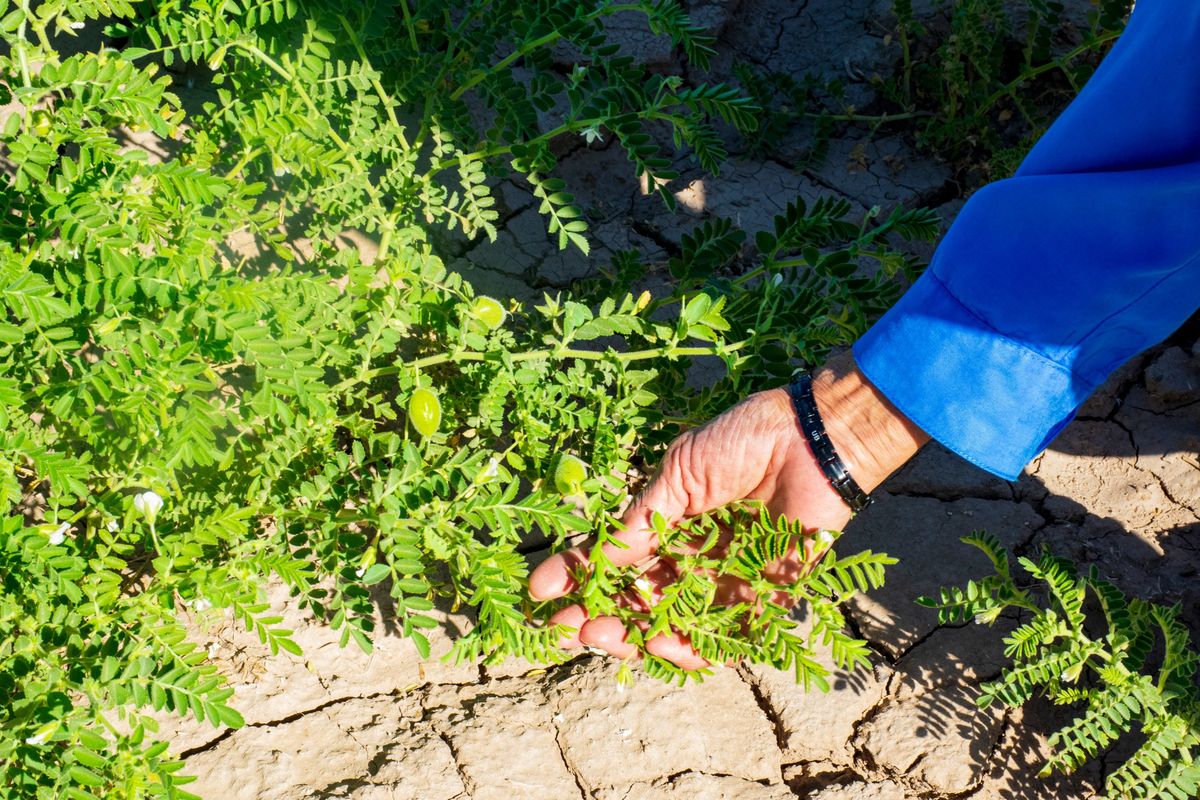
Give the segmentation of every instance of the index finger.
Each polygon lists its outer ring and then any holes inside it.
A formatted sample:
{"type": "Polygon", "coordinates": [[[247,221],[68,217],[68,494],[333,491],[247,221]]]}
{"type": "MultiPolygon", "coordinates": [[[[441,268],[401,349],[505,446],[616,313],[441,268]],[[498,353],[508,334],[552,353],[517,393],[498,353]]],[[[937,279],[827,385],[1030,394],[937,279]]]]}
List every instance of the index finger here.
{"type": "MultiPolygon", "coordinates": [[[[535,568],[529,579],[529,594],[533,600],[542,601],[559,598],[576,591],[580,585],[576,576],[587,571],[593,544],[577,546],[552,555],[535,568]]],[[[623,547],[606,542],[602,551],[617,566],[632,565],[652,555],[657,545],[657,538],[651,529],[642,528],[617,531],[612,538],[627,545],[623,547]]]]}
{"type": "MultiPolygon", "coordinates": [[[[657,537],[652,524],[652,515],[657,511],[671,524],[678,522],[689,509],[689,499],[682,487],[682,472],[679,461],[682,444],[690,439],[687,432],[668,449],[661,469],[646,488],[623,512],[621,528],[611,538],[624,545],[605,543],[603,552],[616,566],[631,566],[651,555],[657,550],[657,537]]],[[[529,592],[532,598],[539,601],[559,598],[580,588],[575,575],[587,568],[592,544],[588,544],[553,555],[535,569],[530,577],[529,592]]]]}

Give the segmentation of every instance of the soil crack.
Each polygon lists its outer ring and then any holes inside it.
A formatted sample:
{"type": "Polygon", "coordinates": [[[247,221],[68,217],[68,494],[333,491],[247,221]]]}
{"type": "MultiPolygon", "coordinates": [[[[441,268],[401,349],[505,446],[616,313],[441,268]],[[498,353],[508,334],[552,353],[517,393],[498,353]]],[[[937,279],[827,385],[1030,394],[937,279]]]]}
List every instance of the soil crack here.
{"type": "Polygon", "coordinates": [[[559,752],[559,754],[564,766],[574,781],[579,792],[581,800],[587,800],[591,795],[582,776],[578,772],[571,758],[570,759],[562,742],[562,732],[558,725],[554,725],[554,740],[559,752]]]}
{"type": "Polygon", "coordinates": [[[473,781],[464,769],[458,751],[451,737],[447,734],[440,730],[435,726],[431,726],[438,737],[445,744],[449,751],[457,774],[460,780],[467,791],[468,796],[473,796],[475,791],[475,785],[473,781]]]}
{"type": "MultiPolygon", "coordinates": [[[[745,666],[739,666],[737,670],[738,676],[749,688],[758,706],[771,726],[774,733],[777,745],[781,752],[786,752],[788,735],[783,721],[775,711],[761,689],[754,677],[750,674],[745,666]]],[[[782,778],[782,765],[781,767],[781,780],[782,778]]]]}
{"type": "Polygon", "coordinates": [[[178,753],[179,757],[184,759],[210,750],[243,728],[268,728],[292,723],[312,714],[320,712],[332,707],[349,702],[399,696],[401,692],[393,690],[382,692],[331,698],[315,706],[281,717],[265,721],[248,723],[240,728],[227,727],[216,737],[206,742],[178,753]]]}

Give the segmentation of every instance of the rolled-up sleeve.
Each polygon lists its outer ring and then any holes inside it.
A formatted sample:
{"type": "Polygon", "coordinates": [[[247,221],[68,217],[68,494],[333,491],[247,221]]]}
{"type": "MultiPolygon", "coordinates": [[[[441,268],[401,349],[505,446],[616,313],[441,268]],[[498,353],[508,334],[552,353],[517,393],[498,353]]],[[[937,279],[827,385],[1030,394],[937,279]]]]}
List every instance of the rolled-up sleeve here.
{"type": "Polygon", "coordinates": [[[1125,360],[1168,336],[1200,306],[1200,3],[1195,0],[1140,0],[1125,33],[1077,99],[1038,142],[1013,178],[991,184],[970,198],[939,247],[927,272],[853,348],[860,369],[906,416],[945,446],[993,473],[1011,479],[1059,433],[1085,399],[1125,360]]]}

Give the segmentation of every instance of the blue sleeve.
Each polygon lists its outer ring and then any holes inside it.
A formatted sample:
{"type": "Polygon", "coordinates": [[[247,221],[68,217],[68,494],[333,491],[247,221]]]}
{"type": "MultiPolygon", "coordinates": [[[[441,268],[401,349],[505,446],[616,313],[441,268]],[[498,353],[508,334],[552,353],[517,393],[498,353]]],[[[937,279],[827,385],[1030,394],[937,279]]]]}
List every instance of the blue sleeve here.
{"type": "Polygon", "coordinates": [[[1167,337],[1200,306],[1200,3],[1195,0],[1141,0],[1120,40],[1079,96],[1036,145],[1013,178],[988,185],[969,200],[937,250],[927,271],[888,313],[854,346],[855,359],[866,377],[918,426],[950,449],[995,474],[1013,480],[1071,419],[1079,405],[1125,360],[1167,337]]]}

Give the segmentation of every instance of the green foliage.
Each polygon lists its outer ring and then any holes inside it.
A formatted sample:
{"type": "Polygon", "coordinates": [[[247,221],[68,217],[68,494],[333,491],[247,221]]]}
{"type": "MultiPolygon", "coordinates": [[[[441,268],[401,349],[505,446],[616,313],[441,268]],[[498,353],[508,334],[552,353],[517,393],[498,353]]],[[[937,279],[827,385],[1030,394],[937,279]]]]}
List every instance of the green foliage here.
{"type": "MultiPolygon", "coordinates": [[[[712,168],[722,156],[711,118],[746,128],[754,122],[753,103],[726,87],[685,85],[679,78],[646,74],[604,39],[604,16],[632,7],[701,64],[711,45],[673,3],[461,2],[89,2],[0,3],[2,100],[15,108],[0,125],[11,169],[3,180],[0,262],[0,761],[2,798],[190,798],[179,765],[155,739],[154,711],[188,715],[215,725],[241,725],[223,676],[187,636],[186,618],[225,613],[253,631],[271,652],[300,652],[277,610],[264,602],[267,582],[282,580],[300,605],[369,652],[377,610],[372,591],[389,593],[397,627],[427,656],[435,605],[473,607],[478,625],[454,647],[459,658],[562,660],[546,607],[528,601],[523,543],[540,534],[557,547],[588,531],[605,537],[626,493],[622,481],[666,440],[751,390],[777,385],[796,361],[815,362],[832,346],[850,344],[899,292],[896,278],[918,266],[890,246],[896,237],[929,238],[934,219],[913,210],[851,222],[845,203],[793,204],[751,248],[731,225],[716,220],[695,230],[670,268],[680,280],[669,296],[633,295],[645,264],[625,253],[612,265],[618,278],[526,309],[509,300],[481,317],[476,292],[437,257],[429,232],[446,226],[469,236],[494,236],[493,179],[515,171],[532,188],[554,241],[586,249],[586,219],[554,171],[559,136],[613,136],[652,186],[671,178],[670,136],[712,168]],[[101,17],[127,46],[72,52],[68,37],[101,17]],[[700,392],[685,382],[694,357],[722,360],[725,377],[700,392]],[[580,459],[585,478],[564,498],[552,479],[564,453],[580,459]],[[210,101],[184,110],[174,83],[201,82],[210,101]],[[379,253],[369,262],[342,241],[349,232],[377,237],[379,253]],[[575,70],[555,68],[548,49],[569,46],[579,54],[575,70]],[[159,158],[127,142],[138,135],[159,158]]],[[[705,653],[777,663],[819,684],[809,648],[775,604],[740,629],[748,609],[704,606],[700,582],[683,585],[657,619],[701,631],[705,653]]],[[[817,609],[819,639],[843,666],[862,661],[862,645],[844,634],[836,602],[881,580],[884,557],[866,555],[825,562],[788,591],[817,609]]],[[[726,568],[746,575],[799,531],[758,520],[764,551],[743,535],[726,568]]]]}
{"type": "Polygon", "coordinates": [[[1130,0],[1096,0],[1083,26],[1070,18],[1060,0],[937,0],[928,15],[917,18],[911,0],[892,0],[896,27],[885,39],[885,47],[900,49],[895,75],[871,77],[880,93],[865,109],[848,102],[842,81],[808,75],[798,78],[740,63],[734,69],[739,84],[762,110],[758,127],[741,133],[751,153],[774,154],[784,137],[798,130],[811,132],[811,142],[796,167],[818,165],[825,160],[832,135],[845,123],[864,127],[869,136],[896,123],[916,126],[916,146],[953,162],[961,170],[971,170],[972,184],[1010,176],[1055,115],[1082,88],[1123,28],[1134,3],[1130,0]]]}
{"type": "Polygon", "coordinates": [[[746,62],[736,62],[733,68],[737,80],[761,111],[758,125],[752,130],[742,134],[750,153],[759,157],[777,154],[783,139],[806,121],[813,125],[813,138],[808,150],[795,166],[799,169],[822,165],[827,155],[835,108],[845,109],[844,87],[840,80],[821,81],[809,73],[799,80],[785,73],[757,68],[746,62]]]}
{"type": "Polygon", "coordinates": [[[1200,790],[1200,763],[1194,756],[1200,741],[1200,692],[1194,680],[1200,656],[1191,648],[1188,631],[1179,618],[1180,607],[1164,607],[1124,596],[1114,585],[1100,579],[1095,569],[1081,577],[1072,564],[1045,551],[1037,560],[1018,558],[1021,568],[1043,585],[1042,593],[1015,583],[1007,552],[993,535],[977,533],[963,540],[981,549],[992,561],[997,574],[967,584],[966,589],[942,588],[939,598],[921,598],[918,602],[937,609],[943,623],[971,618],[991,624],[1008,608],[1027,610],[1031,616],[1005,638],[1005,654],[1014,660],[997,679],[984,685],[977,703],[983,708],[997,701],[1017,707],[1040,692],[1057,704],[1081,706],[1079,716],[1048,739],[1053,752],[1041,773],[1070,772],[1089,762],[1123,735],[1137,736],[1138,748],[1106,776],[1105,797],[1114,800],[1195,797],[1200,790]],[[1096,634],[1089,620],[1088,599],[1094,601],[1103,617],[1103,630],[1096,634]],[[1160,642],[1161,653],[1151,657],[1160,642]]]}
{"type": "MultiPolygon", "coordinates": [[[[590,616],[612,614],[622,619],[630,630],[630,642],[640,645],[657,635],[673,631],[686,631],[699,655],[716,665],[743,660],[793,672],[799,684],[828,691],[827,670],[815,657],[818,648],[828,648],[839,668],[850,669],[869,664],[867,644],[845,633],[846,622],[839,605],[856,594],[881,586],[886,566],[897,562],[888,556],[867,551],[839,558],[830,547],[837,535],[829,531],[805,532],[801,523],[771,518],[764,508],[746,505],[724,509],[669,529],[661,518],[654,519],[662,558],[669,560],[681,576],[652,604],[639,578],[645,567],[617,568],[601,547],[610,539],[603,534],[591,550],[589,565],[592,578],[583,598],[590,616]],[[719,600],[718,581],[740,581],[748,588],[745,599],[730,605],[719,600]],[[813,617],[807,634],[798,634],[788,609],[801,603],[813,617]],[[794,572],[777,568],[789,558],[809,564],[794,572]],[[643,598],[645,602],[619,603],[612,598],[619,593],[643,598]]],[[[680,682],[710,674],[710,669],[686,671],[663,659],[647,654],[644,667],[652,675],[680,682]]]]}
{"type": "Polygon", "coordinates": [[[1088,81],[1101,57],[1122,31],[1133,4],[1130,0],[1097,0],[1082,27],[1074,23],[1059,0],[1026,0],[1016,4],[993,0],[943,0],[939,14],[924,21],[916,19],[910,0],[895,0],[896,36],[903,54],[899,73],[884,84],[884,95],[907,111],[924,117],[918,138],[925,147],[952,158],[982,162],[990,178],[1007,178],[1048,124],[1047,113],[1053,114],[1088,81]]]}
{"type": "Polygon", "coordinates": [[[707,167],[714,168],[723,154],[709,119],[717,117],[745,131],[755,126],[755,110],[748,98],[723,85],[684,86],[678,77],[649,74],[606,40],[601,23],[613,12],[632,9],[644,12],[651,30],[671,37],[700,66],[706,65],[711,43],[672,0],[582,4],[565,0],[507,3],[480,0],[358,3],[278,0],[263,5],[187,3],[161,11],[149,24],[129,26],[134,39],[146,47],[125,49],[123,56],[140,62],[155,55],[168,65],[180,59],[220,67],[213,79],[218,101],[205,106],[210,135],[252,180],[287,176],[288,211],[313,208],[307,235],[331,237],[346,225],[381,234],[384,256],[393,236],[411,225],[443,225],[494,239],[497,214],[485,177],[516,171],[528,180],[560,248],[572,244],[587,252],[585,219],[560,179],[548,176],[558,160],[549,143],[560,136],[613,137],[670,206],[674,197],[659,185],[675,177],[669,154],[656,143],[650,124],[664,126],[707,167]],[[579,66],[564,76],[550,57],[555,45],[577,50],[579,66]],[[561,117],[561,125],[544,126],[541,116],[561,117]],[[497,47],[511,51],[497,60],[497,47]]]}

